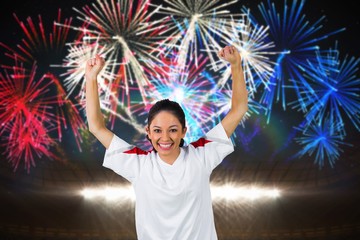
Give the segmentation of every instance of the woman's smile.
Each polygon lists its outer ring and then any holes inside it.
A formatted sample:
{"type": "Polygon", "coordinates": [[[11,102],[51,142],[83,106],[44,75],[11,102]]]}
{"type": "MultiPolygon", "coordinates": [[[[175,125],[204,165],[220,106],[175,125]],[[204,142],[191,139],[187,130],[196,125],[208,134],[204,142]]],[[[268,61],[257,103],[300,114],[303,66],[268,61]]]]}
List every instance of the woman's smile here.
{"type": "Polygon", "coordinates": [[[158,143],[159,148],[165,151],[170,150],[173,145],[173,143],[158,143]]]}

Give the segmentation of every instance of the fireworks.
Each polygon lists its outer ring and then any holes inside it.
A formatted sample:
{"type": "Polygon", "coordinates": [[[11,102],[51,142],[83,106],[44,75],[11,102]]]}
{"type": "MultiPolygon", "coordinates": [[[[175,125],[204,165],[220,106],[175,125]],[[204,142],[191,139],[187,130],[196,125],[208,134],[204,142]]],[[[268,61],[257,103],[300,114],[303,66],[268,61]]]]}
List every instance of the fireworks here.
{"type": "MultiPolygon", "coordinates": [[[[239,35],[234,38],[226,38],[227,45],[232,45],[241,53],[244,75],[248,88],[249,95],[252,99],[261,85],[268,89],[268,83],[274,72],[274,67],[275,63],[270,60],[269,56],[278,54],[270,50],[275,47],[273,42],[268,40],[268,27],[258,26],[259,25],[252,26],[248,18],[244,18],[244,24],[232,24],[232,33],[239,33],[239,35]]],[[[231,69],[227,66],[228,64],[221,60],[217,62],[218,69],[219,68],[227,67],[221,79],[218,84],[219,86],[223,86],[231,76],[231,69]]]]}
{"type": "Polygon", "coordinates": [[[173,49],[175,48],[178,53],[176,57],[177,67],[180,69],[184,69],[188,61],[193,62],[198,66],[198,56],[201,51],[207,53],[213,68],[217,70],[217,67],[214,58],[211,53],[215,50],[216,52],[221,49],[220,42],[225,37],[230,38],[236,33],[232,32],[232,23],[241,24],[243,14],[230,14],[230,11],[225,8],[231,5],[236,4],[237,0],[222,3],[218,0],[204,1],[206,0],[190,1],[166,0],[165,1],[169,6],[160,9],[159,13],[171,16],[172,23],[170,23],[169,31],[172,31],[172,41],[167,44],[169,49],[173,49]],[[235,18],[240,16],[240,19],[235,18]]]}
{"type": "MultiPolygon", "coordinates": [[[[56,26],[55,21],[60,22],[65,26],[72,23],[72,18],[63,19],[61,9],[58,9],[57,16],[53,22],[44,22],[42,16],[38,14],[38,22],[34,21],[32,17],[27,17],[25,22],[21,20],[15,13],[14,17],[20,28],[23,35],[21,42],[16,44],[16,48],[12,48],[4,43],[0,43],[6,50],[5,55],[10,61],[8,65],[3,65],[2,68],[7,69],[19,69],[20,65],[21,71],[26,72],[29,68],[34,75],[30,78],[24,78],[20,81],[25,81],[22,84],[28,88],[36,87],[36,84],[27,85],[27,81],[36,82],[35,79],[44,79],[51,84],[52,92],[46,94],[55,96],[57,103],[57,107],[48,107],[57,112],[52,112],[49,109],[48,112],[58,117],[56,124],[58,141],[62,140],[63,130],[69,128],[74,135],[79,150],[81,151],[80,144],[82,140],[78,130],[86,128],[84,122],[79,114],[77,107],[71,98],[67,98],[62,82],[52,67],[53,64],[60,62],[65,55],[65,43],[72,37],[77,38],[77,36],[70,36],[68,27],[56,26]],[[36,68],[32,67],[35,63],[36,68]]],[[[13,74],[15,77],[19,74],[13,74]]],[[[34,91],[30,89],[28,91],[34,91]]],[[[7,98],[10,96],[4,96],[7,98]]]]}
{"type": "Polygon", "coordinates": [[[318,164],[320,169],[324,166],[325,160],[327,159],[331,167],[334,167],[335,161],[339,158],[341,150],[340,145],[350,145],[343,142],[343,137],[341,133],[341,129],[343,128],[342,123],[333,123],[327,119],[326,119],[321,122],[312,121],[308,128],[298,128],[304,135],[295,139],[299,144],[303,145],[303,149],[296,154],[296,156],[302,156],[307,153],[311,157],[315,152],[315,163],[318,164]]]}
{"type": "Polygon", "coordinates": [[[155,54],[162,51],[158,43],[166,41],[167,36],[164,34],[166,27],[163,23],[167,19],[154,21],[150,19],[158,10],[158,7],[151,11],[149,1],[139,0],[141,1],[99,1],[91,7],[87,5],[81,11],[75,8],[74,9],[80,16],[78,17],[86,27],[67,26],[82,33],[84,41],[91,44],[99,44],[107,54],[107,60],[117,62],[121,66],[118,68],[112,68],[112,74],[119,75],[122,83],[128,96],[130,88],[135,85],[142,96],[144,92],[144,88],[150,84],[148,77],[148,73],[156,75],[157,64],[160,64],[155,54]]]}
{"type": "MultiPolygon", "coordinates": [[[[305,0],[292,2],[291,6],[288,6],[284,0],[284,7],[283,11],[278,12],[275,4],[267,0],[265,4],[261,2],[259,9],[267,26],[269,26],[270,37],[274,38],[275,49],[280,53],[277,58],[276,63],[276,68],[274,74],[269,80],[268,88],[264,92],[260,102],[268,104],[268,121],[269,121],[274,101],[281,101],[282,108],[286,110],[289,93],[292,92],[292,95],[297,97],[297,99],[302,105],[299,89],[302,85],[307,85],[306,81],[302,75],[302,69],[308,69],[308,62],[316,61],[316,56],[315,52],[319,49],[319,45],[321,41],[345,29],[337,30],[327,34],[321,35],[320,31],[322,27],[321,23],[325,17],[323,16],[312,25],[306,19],[303,11],[305,0]]],[[[256,22],[256,19],[251,15],[251,21],[256,22]]]]}
{"type": "Polygon", "coordinates": [[[27,72],[22,66],[17,66],[13,68],[13,73],[10,74],[6,71],[0,75],[0,90],[1,94],[0,99],[0,122],[2,127],[1,134],[4,135],[7,143],[5,154],[16,171],[21,161],[24,161],[25,167],[29,172],[31,166],[35,165],[34,154],[38,157],[45,156],[53,159],[57,159],[56,155],[49,149],[57,143],[52,136],[55,135],[62,120],[60,115],[55,115],[52,110],[54,105],[60,104],[56,95],[51,97],[47,95],[53,83],[50,79],[45,76],[39,79],[35,79],[36,66],[34,65],[31,71],[27,72]]]}
{"type": "MultiPolygon", "coordinates": [[[[324,119],[325,117],[329,117],[329,121],[343,125],[344,123],[344,116],[347,116],[356,129],[360,131],[360,119],[357,117],[360,111],[359,90],[359,80],[356,76],[357,69],[360,62],[360,59],[351,58],[349,59],[346,57],[342,62],[339,58],[339,51],[329,51],[329,54],[322,56],[319,52],[317,56],[318,58],[317,64],[309,63],[308,70],[304,74],[305,78],[309,80],[307,85],[302,89],[301,94],[303,97],[302,102],[306,107],[307,111],[305,116],[308,123],[309,123],[314,119],[324,119]]],[[[344,138],[346,134],[344,128],[339,129],[339,130],[344,138]]],[[[295,107],[299,108],[301,106],[297,103],[295,107]]]]}
{"type": "MultiPolygon", "coordinates": [[[[323,41],[345,29],[340,29],[322,35],[324,15],[312,23],[306,19],[304,12],[305,0],[277,3],[267,0],[259,4],[258,12],[241,6],[238,1],[202,0],[166,0],[159,6],[147,0],[98,0],[79,8],[72,8],[78,16],[64,19],[60,8],[54,21],[49,24],[39,15],[36,22],[31,16],[24,21],[14,13],[15,23],[20,27],[21,39],[12,46],[0,41],[1,47],[5,50],[2,64],[0,101],[1,145],[5,147],[5,154],[16,171],[23,161],[28,171],[42,155],[50,159],[59,158],[50,150],[61,142],[65,129],[72,132],[80,152],[82,142],[81,129],[85,129],[84,121],[85,89],[84,66],[87,60],[98,54],[106,59],[105,65],[98,77],[100,104],[110,128],[115,129],[117,121],[129,124],[138,133],[135,137],[144,136],[147,112],[155,101],[165,98],[177,101],[184,109],[189,130],[186,139],[187,143],[199,138],[229,111],[232,92],[230,88],[231,70],[226,62],[219,60],[216,54],[224,45],[234,45],[241,54],[244,73],[249,94],[249,109],[241,123],[244,127],[245,122],[254,115],[266,115],[269,124],[275,102],[281,102],[282,111],[297,111],[304,116],[297,128],[304,136],[295,139],[295,133],[290,134],[282,148],[275,150],[276,154],[289,146],[294,139],[304,148],[295,156],[312,155],[321,168],[328,159],[330,166],[334,165],[339,156],[346,137],[345,121],[348,120],[359,132],[360,126],[359,78],[355,75],[360,61],[354,57],[340,58],[339,49],[322,50],[320,46],[323,41]],[[240,9],[242,13],[230,13],[230,7],[240,9]]],[[[257,125],[252,129],[247,129],[249,135],[238,131],[231,137],[234,143],[239,137],[243,148],[249,150],[250,142],[262,129],[257,125]]],[[[149,143],[138,141],[149,147],[149,143]]]]}
{"type": "Polygon", "coordinates": [[[185,140],[188,143],[193,141],[204,135],[213,125],[214,118],[218,113],[215,111],[216,105],[208,99],[215,85],[214,79],[209,72],[207,72],[205,68],[208,58],[201,55],[198,58],[198,67],[191,63],[190,62],[182,72],[175,73],[172,69],[177,68],[177,61],[170,62],[169,69],[168,68],[169,73],[166,77],[152,81],[154,88],[149,89],[148,95],[149,102],[153,103],[158,100],[166,98],[178,102],[184,110],[186,119],[188,131],[185,140]]]}
{"type": "MultiPolygon", "coordinates": [[[[225,114],[230,110],[231,106],[231,101],[232,91],[229,83],[226,83],[224,87],[220,89],[217,89],[215,93],[214,91],[211,95],[213,96],[207,101],[210,101],[217,106],[217,115],[221,116],[225,114]]],[[[248,101],[248,109],[240,123],[243,127],[244,126],[245,121],[250,118],[253,114],[262,114],[267,111],[266,110],[265,106],[262,105],[258,102],[251,98],[249,98],[248,101]]]]}
{"type": "MultiPolygon", "coordinates": [[[[64,55],[64,48],[66,41],[70,39],[68,28],[54,25],[55,23],[52,24],[52,31],[48,32],[49,27],[43,21],[41,15],[38,15],[38,23],[36,24],[32,18],[28,17],[25,22],[21,21],[14,13],[14,17],[21,29],[24,36],[21,40],[21,43],[17,44],[17,48],[14,49],[4,43],[0,43],[7,51],[5,55],[13,59],[26,63],[31,66],[35,60],[42,71],[42,68],[49,69],[50,64],[61,60],[64,55]]],[[[62,20],[61,13],[61,8],[58,11],[57,18],[53,21],[61,22],[63,26],[67,26],[72,23],[72,18],[62,20]]]]}

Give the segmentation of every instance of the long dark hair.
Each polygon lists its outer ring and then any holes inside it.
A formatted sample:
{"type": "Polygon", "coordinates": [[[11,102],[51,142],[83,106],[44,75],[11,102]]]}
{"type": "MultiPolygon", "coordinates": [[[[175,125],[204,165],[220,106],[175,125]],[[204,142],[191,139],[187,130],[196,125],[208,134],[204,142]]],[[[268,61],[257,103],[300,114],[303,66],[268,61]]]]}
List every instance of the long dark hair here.
{"type": "MultiPolygon", "coordinates": [[[[183,130],[186,126],[185,114],[178,102],[172,101],[168,99],[164,99],[156,102],[151,108],[149,112],[147,121],[148,123],[148,127],[150,127],[150,125],[155,116],[162,111],[166,111],[172,113],[179,121],[182,127],[183,130]]],[[[180,146],[181,148],[184,144],[184,140],[182,139],[181,139],[180,146]]],[[[147,139],[150,140],[148,136],[147,135],[147,139]]]]}

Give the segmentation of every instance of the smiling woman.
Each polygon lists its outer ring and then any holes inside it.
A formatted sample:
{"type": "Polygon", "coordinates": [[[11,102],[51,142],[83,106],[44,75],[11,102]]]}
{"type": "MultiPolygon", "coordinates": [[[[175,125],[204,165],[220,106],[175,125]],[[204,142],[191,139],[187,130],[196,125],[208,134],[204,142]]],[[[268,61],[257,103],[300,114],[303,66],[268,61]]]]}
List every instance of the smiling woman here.
{"type": "Polygon", "coordinates": [[[132,183],[136,198],[135,213],[136,227],[138,239],[217,239],[214,220],[210,187],[210,176],[212,172],[222,161],[229,154],[234,151],[234,146],[229,138],[237,127],[247,110],[248,96],[242,69],[240,53],[232,46],[227,46],[218,52],[219,58],[230,63],[232,78],[232,91],[231,108],[225,117],[203,137],[185,147],[183,139],[187,131],[184,112],[179,103],[165,99],[160,100],[153,105],[149,112],[146,130],[148,139],[153,145],[153,151],[145,151],[126,142],[106,128],[100,106],[97,85],[97,77],[105,64],[105,60],[98,55],[94,58],[88,60],[86,67],[86,110],[90,132],[103,144],[106,149],[103,166],[112,170],[132,183]]]}
{"type": "Polygon", "coordinates": [[[148,120],[148,126],[146,130],[148,134],[147,137],[150,141],[162,160],[171,165],[173,164],[180,151],[179,147],[181,147],[185,144],[183,139],[185,136],[187,129],[185,125],[185,116],[184,112],[179,104],[168,99],[164,99],[157,102],[151,109],[149,113],[148,120]]]}

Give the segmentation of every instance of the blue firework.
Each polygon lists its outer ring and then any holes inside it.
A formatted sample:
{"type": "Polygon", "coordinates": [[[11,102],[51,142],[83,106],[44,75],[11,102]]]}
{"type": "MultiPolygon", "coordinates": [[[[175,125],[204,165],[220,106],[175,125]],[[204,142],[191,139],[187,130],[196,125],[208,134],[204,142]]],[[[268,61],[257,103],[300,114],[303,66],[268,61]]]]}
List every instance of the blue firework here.
{"type": "Polygon", "coordinates": [[[322,121],[312,121],[308,127],[300,127],[296,129],[302,132],[303,136],[299,137],[295,139],[299,144],[303,146],[302,150],[297,153],[294,157],[301,157],[307,154],[311,156],[315,153],[315,158],[314,163],[319,165],[320,169],[324,167],[325,161],[327,160],[330,166],[334,167],[335,162],[339,157],[342,150],[339,146],[351,145],[343,141],[343,137],[341,131],[343,128],[343,124],[340,122],[332,122],[327,118],[322,121]]]}
{"type": "MultiPolygon", "coordinates": [[[[216,89],[216,91],[213,91],[212,95],[209,99],[209,101],[213,102],[214,104],[217,108],[217,114],[219,117],[225,114],[230,110],[231,106],[232,89],[229,83],[226,83],[223,88],[219,89],[216,89]]],[[[244,124],[249,118],[255,114],[257,115],[262,114],[266,112],[266,108],[263,105],[252,98],[248,98],[248,110],[241,121],[240,123],[244,128],[244,124]]]]}
{"type": "MultiPolygon", "coordinates": [[[[323,56],[319,53],[316,55],[318,60],[315,64],[310,62],[308,64],[307,71],[304,70],[304,77],[308,80],[309,84],[305,86],[301,92],[302,102],[305,106],[307,110],[305,116],[307,123],[310,123],[312,119],[320,120],[329,115],[329,121],[342,124],[344,126],[345,116],[351,122],[358,131],[360,131],[360,119],[359,115],[360,111],[360,100],[359,96],[360,90],[360,80],[356,75],[359,66],[360,60],[353,57],[346,56],[343,60],[339,59],[339,52],[336,45],[335,51],[330,51],[327,55],[323,56]]],[[[340,132],[344,136],[346,135],[345,128],[343,127],[340,132]]],[[[300,103],[295,103],[294,107],[300,107],[300,103]]]]}
{"type": "MultiPolygon", "coordinates": [[[[210,91],[209,97],[207,101],[211,103],[216,109],[215,115],[207,115],[213,118],[218,116],[219,120],[230,111],[232,94],[231,84],[227,82],[222,89],[215,87],[210,91]]],[[[235,145],[238,133],[241,135],[243,134],[241,132],[245,129],[245,122],[255,115],[260,115],[266,113],[266,107],[261,104],[254,99],[249,97],[248,100],[248,110],[244,116],[240,123],[244,127],[237,131],[232,134],[231,139],[235,145]]],[[[249,139],[244,139],[242,135],[239,140],[245,149],[250,141],[249,139]]],[[[209,121],[210,119],[206,120],[209,121]]]]}
{"type": "MultiPolygon", "coordinates": [[[[330,36],[345,30],[345,27],[326,34],[321,34],[320,31],[323,27],[322,23],[326,16],[321,16],[315,23],[311,23],[307,20],[303,11],[305,0],[298,1],[294,0],[291,5],[288,5],[286,0],[284,2],[284,6],[282,11],[278,11],[276,5],[269,0],[265,2],[259,5],[259,9],[265,23],[264,25],[268,25],[270,34],[274,41],[276,47],[280,53],[277,58],[277,67],[272,78],[270,78],[269,87],[262,95],[261,101],[269,106],[268,117],[269,122],[273,102],[281,102],[282,108],[286,110],[288,95],[295,96],[302,105],[299,89],[302,85],[306,85],[306,81],[302,75],[302,69],[308,69],[308,62],[316,61],[316,56],[315,52],[320,49],[318,45],[322,40],[326,39],[330,36]],[[293,94],[288,94],[291,88],[293,94]]],[[[254,16],[250,15],[252,21],[256,22],[254,16]]],[[[244,11],[248,11],[246,8],[244,11]]]]}

